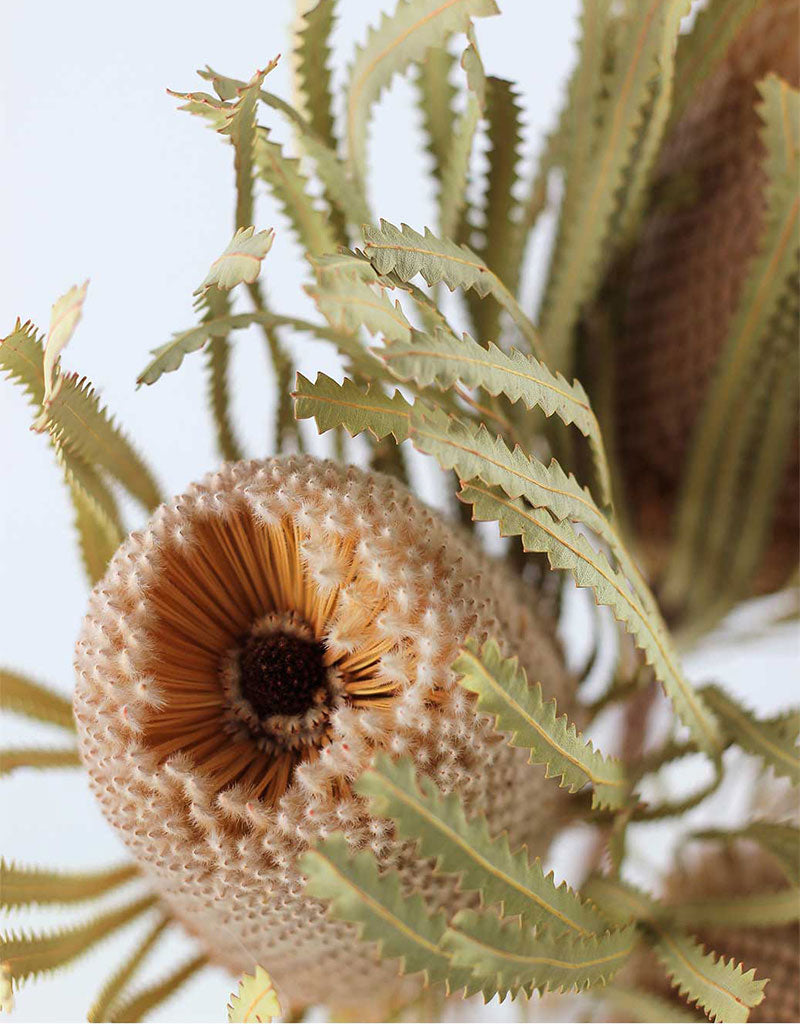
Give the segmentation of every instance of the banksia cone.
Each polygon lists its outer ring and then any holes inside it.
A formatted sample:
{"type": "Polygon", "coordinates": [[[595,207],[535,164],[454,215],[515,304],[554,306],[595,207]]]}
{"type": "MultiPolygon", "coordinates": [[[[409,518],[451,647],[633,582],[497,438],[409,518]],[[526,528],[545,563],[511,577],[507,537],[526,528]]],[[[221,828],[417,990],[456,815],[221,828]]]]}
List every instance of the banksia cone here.
{"type": "Polygon", "coordinates": [[[296,857],[316,839],[339,828],[353,847],[370,847],[382,863],[400,869],[402,884],[453,910],[464,897],[433,873],[431,864],[394,838],[388,823],[370,817],[350,786],[378,749],[410,754],[420,770],[487,816],[492,833],[508,830],[512,846],[526,840],[539,849],[552,829],[564,794],[478,718],[449,668],[466,636],[497,636],[551,696],[564,697],[568,680],[550,624],[536,621],[501,570],[391,479],[302,456],[227,465],[157,512],[146,528],[123,544],[93,594],[77,648],[75,708],[81,752],[101,807],[159,893],[213,959],[239,972],[265,962],[288,1006],[319,1002],[369,1013],[401,992],[395,964],[379,964],[374,948],[360,942],[354,926],[325,918],[323,905],[305,896],[296,857]]]}
{"type": "MultiPolygon", "coordinates": [[[[757,83],[772,71],[795,87],[800,79],[798,64],[798,7],[794,0],[768,0],[745,23],[718,70],[702,83],[666,139],[655,175],[655,195],[661,195],[644,224],[632,256],[619,276],[624,279],[615,356],[615,429],[626,488],[638,529],[658,570],[672,526],[671,520],[693,432],[764,226],[764,176],[757,83]],[[668,196],[682,188],[685,194],[668,196]]],[[[780,585],[797,560],[798,461],[795,448],[775,515],[772,550],[757,585],[764,590],[780,585]]],[[[792,325],[797,311],[788,310],[792,325]]]]}
{"type": "MultiPolygon", "coordinates": [[[[749,1019],[754,1024],[771,1021],[794,1022],[800,1019],[800,924],[796,922],[765,927],[739,926],[694,927],[690,930],[705,946],[726,959],[730,958],[754,969],[758,979],[768,978],[763,1001],[751,1009],[749,1019]]],[[[738,840],[722,849],[705,845],[667,880],[664,896],[666,903],[687,903],[776,892],[787,889],[789,883],[775,860],[759,846],[747,840],[738,840]]],[[[669,986],[650,954],[640,954],[626,969],[626,976],[631,982],[671,999],[685,1011],[686,1006],[669,986]]]]}

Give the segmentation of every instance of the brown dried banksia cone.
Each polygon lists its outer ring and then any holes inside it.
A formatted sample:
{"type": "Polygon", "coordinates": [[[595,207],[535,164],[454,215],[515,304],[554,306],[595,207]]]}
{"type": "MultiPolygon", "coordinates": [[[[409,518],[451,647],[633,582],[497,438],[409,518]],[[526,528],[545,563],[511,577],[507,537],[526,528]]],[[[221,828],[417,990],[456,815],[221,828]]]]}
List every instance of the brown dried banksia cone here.
{"type": "MultiPolygon", "coordinates": [[[[674,512],[696,426],[765,227],[765,179],[758,83],[772,72],[795,88],[800,80],[798,5],[792,0],[767,0],[746,20],[719,67],[699,85],[666,137],[653,178],[654,201],[633,250],[616,275],[619,307],[615,325],[614,367],[615,433],[625,489],[637,532],[655,574],[664,567],[675,526],[674,512]]],[[[795,443],[774,514],[769,549],[755,579],[755,588],[765,592],[781,585],[797,562],[798,457],[795,443]]],[[[796,338],[796,302],[772,328],[796,338]]]]}
{"type": "Polygon", "coordinates": [[[457,685],[450,667],[465,637],[497,636],[551,696],[565,697],[569,681],[550,624],[534,620],[497,564],[482,555],[390,478],[300,456],[228,465],[163,508],[121,547],[93,593],[77,648],[75,709],[83,758],[102,808],[161,896],[214,960],[240,972],[264,962],[289,1006],[319,1002],[369,1013],[410,987],[394,983],[396,964],[381,965],[352,925],[325,918],[323,905],[305,896],[296,858],[314,840],[341,829],[353,847],[370,847],[382,863],[399,868],[402,884],[453,910],[464,898],[407,844],[394,840],[389,823],[370,817],[350,786],[379,749],[406,754],[446,792],[458,792],[470,810],[485,812],[493,834],[507,829],[512,847],[525,840],[541,850],[556,821],[564,794],[475,715],[468,695],[457,685]]]}
{"type": "MultiPolygon", "coordinates": [[[[750,1010],[749,1020],[755,1024],[772,1021],[794,1022],[800,1019],[800,925],[796,920],[790,923],[766,925],[700,925],[691,927],[692,934],[715,953],[754,969],[758,979],[768,978],[763,1001],[750,1010]]],[[[665,881],[664,904],[690,904],[698,909],[697,917],[701,917],[703,906],[728,897],[747,897],[757,894],[768,895],[789,890],[789,882],[774,857],[754,842],[743,838],[722,847],[703,844],[665,881]]],[[[625,969],[624,976],[630,983],[668,999],[685,1012],[686,1004],[669,985],[651,953],[639,952],[625,969]]]]}

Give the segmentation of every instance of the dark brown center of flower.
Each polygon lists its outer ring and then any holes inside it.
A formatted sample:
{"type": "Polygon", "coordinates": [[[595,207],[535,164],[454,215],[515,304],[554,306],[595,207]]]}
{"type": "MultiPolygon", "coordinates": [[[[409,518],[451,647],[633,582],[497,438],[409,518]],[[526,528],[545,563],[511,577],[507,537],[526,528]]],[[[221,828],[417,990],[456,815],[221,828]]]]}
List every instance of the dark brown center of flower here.
{"type": "Polygon", "coordinates": [[[327,673],[323,658],[324,652],[321,642],[288,633],[277,632],[267,635],[253,635],[246,642],[239,655],[240,679],[241,692],[261,719],[275,715],[300,716],[313,707],[320,690],[326,685],[327,673]]]}

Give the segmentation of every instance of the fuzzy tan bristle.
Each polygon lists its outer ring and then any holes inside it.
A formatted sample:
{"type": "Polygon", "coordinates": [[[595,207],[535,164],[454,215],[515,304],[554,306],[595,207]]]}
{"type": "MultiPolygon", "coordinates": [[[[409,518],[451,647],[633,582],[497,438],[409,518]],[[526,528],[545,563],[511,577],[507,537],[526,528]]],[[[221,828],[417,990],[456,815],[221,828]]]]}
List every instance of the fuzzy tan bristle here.
{"type": "Polygon", "coordinates": [[[449,669],[464,638],[495,636],[553,696],[569,706],[569,682],[552,624],[521,608],[515,585],[498,566],[389,478],[300,456],[228,465],[158,511],[144,531],[129,538],[94,591],[77,650],[75,708],[82,754],[102,809],[180,920],[197,936],[213,960],[239,971],[266,964],[288,1006],[316,1002],[374,1013],[376,991],[385,1005],[409,990],[394,964],[382,964],[350,925],[327,920],[319,903],[305,897],[296,857],[318,837],[343,828],[353,848],[370,847],[383,863],[398,866],[404,882],[452,911],[466,900],[384,822],[370,818],[351,786],[379,748],[409,755],[445,792],[459,792],[469,809],[486,812],[492,833],[508,830],[512,846],[524,842],[542,852],[564,809],[564,793],[491,731],[449,669]]]}

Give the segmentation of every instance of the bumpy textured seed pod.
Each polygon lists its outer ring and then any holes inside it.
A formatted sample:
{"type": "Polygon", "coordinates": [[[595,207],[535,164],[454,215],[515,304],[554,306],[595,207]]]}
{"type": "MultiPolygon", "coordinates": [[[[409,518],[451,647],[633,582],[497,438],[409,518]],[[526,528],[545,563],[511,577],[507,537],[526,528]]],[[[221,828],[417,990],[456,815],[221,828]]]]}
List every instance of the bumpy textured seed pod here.
{"type": "Polygon", "coordinates": [[[491,731],[454,679],[450,666],[464,638],[494,636],[552,696],[568,701],[570,683],[552,625],[527,608],[505,571],[390,478],[305,457],[284,457],[261,462],[229,464],[157,511],[145,529],[126,540],[93,592],[77,647],[75,709],[83,758],[101,808],[165,901],[215,961],[241,972],[263,963],[289,1007],[321,1002],[368,1018],[415,989],[415,982],[397,980],[397,964],[380,963],[373,947],[361,943],[353,926],[325,918],[323,904],[305,897],[296,859],[316,838],[341,828],[354,848],[370,847],[382,863],[399,868],[403,885],[424,892],[434,903],[455,910],[466,898],[416,855],[413,845],[395,840],[387,822],[371,818],[350,786],[378,749],[408,754],[444,791],[460,793],[469,809],[486,813],[492,831],[541,853],[564,808],[564,793],[491,731]]]}
{"type": "MultiPolygon", "coordinates": [[[[772,70],[796,87],[800,79],[798,9],[795,0],[768,0],[747,20],[720,68],[702,84],[666,141],[656,171],[656,190],[666,191],[682,180],[691,191],[691,199],[657,203],[645,222],[630,263],[626,261],[615,368],[615,431],[629,504],[656,571],[665,556],[677,494],[685,470],[690,440],[764,224],[762,149],[756,83],[772,70]]],[[[765,591],[781,584],[797,559],[798,462],[796,449],[788,467],[773,526],[773,543],[756,586],[765,591]]]]}
{"type": "MultiPolygon", "coordinates": [[[[765,928],[743,927],[706,927],[689,930],[707,947],[724,956],[744,963],[747,969],[754,968],[757,979],[769,978],[763,1002],[750,1011],[750,1022],[795,1022],[800,1020],[800,923],[765,928]]],[[[664,897],[666,903],[708,900],[730,896],[779,891],[789,884],[774,859],[759,846],[749,841],[738,841],[724,848],[703,846],[681,869],[673,873],[666,882],[664,897]]],[[[649,955],[640,954],[626,968],[626,977],[633,983],[674,1001],[676,1005],[686,1006],[665,979],[663,972],[649,955]]]]}

